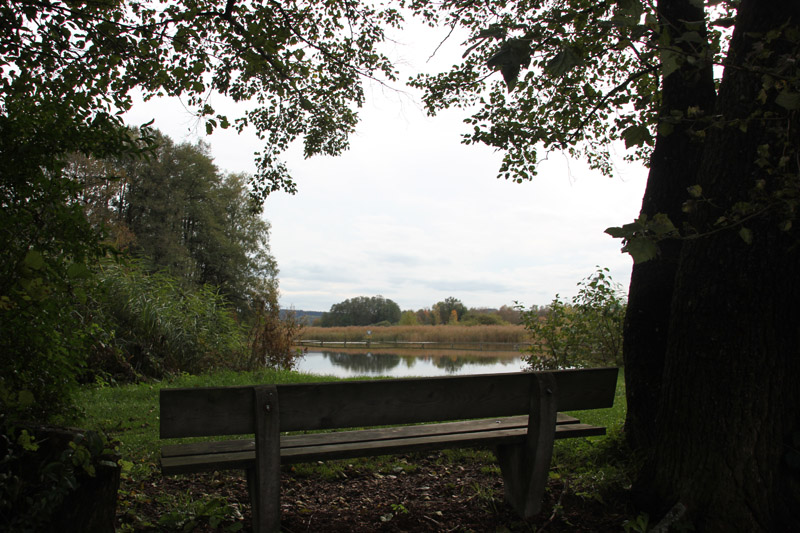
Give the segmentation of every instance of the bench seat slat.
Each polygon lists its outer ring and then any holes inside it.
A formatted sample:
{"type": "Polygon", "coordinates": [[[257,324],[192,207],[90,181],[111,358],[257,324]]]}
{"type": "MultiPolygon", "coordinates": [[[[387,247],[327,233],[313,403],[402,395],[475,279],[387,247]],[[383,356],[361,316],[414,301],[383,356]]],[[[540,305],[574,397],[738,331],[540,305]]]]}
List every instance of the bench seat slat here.
{"type": "MultiPolygon", "coordinates": [[[[420,436],[453,433],[463,433],[506,428],[527,427],[528,421],[528,415],[519,416],[444,423],[406,426],[355,431],[347,431],[281,436],[281,448],[294,446],[297,441],[307,446],[322,444],[341,444],[349,442],[362,442],[366,440],[379,440],[400,437],[420,436]]],[[[224,453],[228,451],[240,451],[238,445],[228,444],[239,442],[253,442],[251,441],[228,440],[227,441],[204,442],[191,444],[169,445],[162,446],[162,457],[181,455],[204,454],[213,449],[215,453],[224,453]]],[[[563,413],[558,413],[557,424],[573,424],[578,423],[579,419],[563,413]]]]}
{"type": "MultiPolygon", "coordinates": [[[[527,428],[528,422],[528,415],[521,416],[465,421],[431,424],[415,425],[351,431],[342,431],[331,433],[318,433],[302,435],[290,435],[281,438],[281,447],[285,448],[295,446],[295,442],[308,446],[319,444],[344,444],[350,442],[356,442],[375,441],[396,438],[408,438],[414,436],[429,436],[447,434],[456,434],[503,429],[520,428],[527,428]]],[[[579,419],[563,414],[559,423],[578,423],[579,419]]]]}
{"type": "MultiPolygon", "coordinates": [[[[322,444],[317,434],[285,436],[281,438],[281,462],[287,464],[293,463],[412,452],[456,447],[475,447],[520,442],[525,438],[527,426],[497,428],[467,432],[461,431],[453,432],[451,427],[444,431],[421,434],[415,431],[423,427],[430,429],[439,426],[461,425],[461,430],[468,425],[460,423],[451,423],[399,428],[385,428],[393,431],[374,441],[377,430],[346,431],[334,434],[322,434],[327,436],[345,434],[348,438],[339,442],[322,444]]],[[[247,469],[255,463],[255,447],[252,439],[247,439],[164,446],[162,453],[162,471],[166,474],[175,474],[228,469],[247,469]]],[[[605,428],[579,423],[563,423],[556,427],[555,439],[601,435],[605,434],[605,428]]]]}

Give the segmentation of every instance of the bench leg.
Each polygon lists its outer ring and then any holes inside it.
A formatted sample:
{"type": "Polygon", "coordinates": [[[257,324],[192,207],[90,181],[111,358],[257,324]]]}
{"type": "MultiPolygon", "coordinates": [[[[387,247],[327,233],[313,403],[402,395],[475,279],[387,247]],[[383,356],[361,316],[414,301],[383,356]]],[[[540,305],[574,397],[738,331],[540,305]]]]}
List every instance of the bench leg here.
{"type": "Polygon", "coordinates": [[[557,417],[556,383],[552,373],[535,374],[532,380],[531,403],[526,441],[522,444],[498,446],[496,452],[503,476],[506,499],[522,518],[528,519],[539,513],[544,492],[548,478],[557,417]]]}
{"type": "Polygon", "coordinates": [[[251,504],[251,518],[254,532],[258,532],[257,525],[259,522],[259,515],[258,482],[258,477],[255,468],[250,468],[246,470],[247,483],[249,499],[251,504]]]}
{"type": "Polygon", "coordinates": [[[258,533],[278,533],[280,529],[280,445],[278,399],[277,391],[275,385],[254,387],[256,463],[255,468],[248,470],[248,485],[252,507],[253,532],[258,533]]]}

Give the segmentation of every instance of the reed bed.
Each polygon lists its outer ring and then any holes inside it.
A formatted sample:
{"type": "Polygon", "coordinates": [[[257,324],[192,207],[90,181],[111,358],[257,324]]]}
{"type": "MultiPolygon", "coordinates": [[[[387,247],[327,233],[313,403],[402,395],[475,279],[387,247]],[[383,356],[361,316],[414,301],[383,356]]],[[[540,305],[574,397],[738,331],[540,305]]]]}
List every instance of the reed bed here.
{"type": "Polygon", "coordinates": [[[529,343],[531,339],[529,334],[522,325],[504,325],[500,326],[490,325],[469,326],[447,325],[432,326],[357,326],[324,328],[320,327],[307,327],[302,330],[300,340],[313,340],[325,342],[363,342],[370,341],[374,343],[412,342],[427,342],[456,344],[465,343],[529,343]],[[372,332],[369,336],[366,331],[372,332]]]}

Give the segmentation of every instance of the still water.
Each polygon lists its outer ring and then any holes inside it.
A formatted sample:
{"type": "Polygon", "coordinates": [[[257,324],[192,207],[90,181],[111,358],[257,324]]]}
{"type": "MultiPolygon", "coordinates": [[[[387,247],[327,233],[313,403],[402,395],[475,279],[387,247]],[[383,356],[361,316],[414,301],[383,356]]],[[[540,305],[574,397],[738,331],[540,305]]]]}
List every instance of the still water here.
{"type": "Polygon", "coordinates": [[[508,357],[489,357],[464,354],[450,355],[427,355],[411,356],[388,353],[347,353],[328,351],[308,351],[298,364],[297,370],[307,373],[340,377],[373,376],[402,377],[413,377],[514,372],[522,371],[523,367],[519,354],[512,354],[508,357]]]}

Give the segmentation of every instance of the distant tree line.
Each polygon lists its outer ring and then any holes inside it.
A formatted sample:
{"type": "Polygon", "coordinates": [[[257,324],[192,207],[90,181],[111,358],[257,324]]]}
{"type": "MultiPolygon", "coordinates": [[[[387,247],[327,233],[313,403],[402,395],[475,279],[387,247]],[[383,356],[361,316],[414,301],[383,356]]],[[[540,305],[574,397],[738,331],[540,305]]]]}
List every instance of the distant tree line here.
{"type": "Polygon", "coordinates": [[[382,325],[402,325],[406,326],[421,325],[498,325],[522,323],[521,313],[516,307],[504,305],[498,309],[486,308],[468,308],[456,297],[448,297],[428,308],[400,311],[400,307],[393,301],[380,295],[372,297],[360,296],[335,304],[318,319],[314,320],[313,325],[324,327],[382,325]]]}
{"type": "Polygon", "coordinates": [[[395,324],[399,322],[401,317],[401,310],[396,302],[379,295],[374,297],[359,296],[333,305],[329,312],[323,313],[319,324],[323,327],[348,326],[361,326],[379,324],[395,324]]]}

